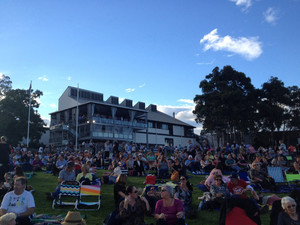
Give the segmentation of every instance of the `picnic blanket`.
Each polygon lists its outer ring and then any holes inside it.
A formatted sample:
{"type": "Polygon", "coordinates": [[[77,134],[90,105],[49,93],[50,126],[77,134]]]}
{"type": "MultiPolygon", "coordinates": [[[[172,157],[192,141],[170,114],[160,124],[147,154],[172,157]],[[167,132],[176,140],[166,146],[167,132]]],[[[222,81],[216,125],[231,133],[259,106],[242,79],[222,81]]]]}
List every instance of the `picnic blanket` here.
{"type": "MultiPolygon", "coordinates": [[[[35,225],[56,225],[61,224],[66,215],[67,214],[61,214],[57,215],[53,214],[38,214],[32,219],[32,223],[35,225]]],[[[86,215],[81,215],[81,216],[84,220],[86,217],[86,215]]]]}

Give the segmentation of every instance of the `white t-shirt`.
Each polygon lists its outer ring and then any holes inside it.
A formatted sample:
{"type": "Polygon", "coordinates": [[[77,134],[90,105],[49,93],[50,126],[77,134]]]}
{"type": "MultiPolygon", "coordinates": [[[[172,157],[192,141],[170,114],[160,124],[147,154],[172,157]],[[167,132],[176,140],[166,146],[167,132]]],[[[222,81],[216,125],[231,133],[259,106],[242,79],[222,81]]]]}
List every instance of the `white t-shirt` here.
{"type": "Polygon", "coordinates": [[[28,208],[36,207],[35,206],[35,204],[34,199],[31,193],[25,190],[21,195],[17,195],[12,191],[8,192],[4,197],[1,205],[1,209],[3,209],[7,211],[7,213],[13,212],[18,214],[26,212],[28,208]]]}

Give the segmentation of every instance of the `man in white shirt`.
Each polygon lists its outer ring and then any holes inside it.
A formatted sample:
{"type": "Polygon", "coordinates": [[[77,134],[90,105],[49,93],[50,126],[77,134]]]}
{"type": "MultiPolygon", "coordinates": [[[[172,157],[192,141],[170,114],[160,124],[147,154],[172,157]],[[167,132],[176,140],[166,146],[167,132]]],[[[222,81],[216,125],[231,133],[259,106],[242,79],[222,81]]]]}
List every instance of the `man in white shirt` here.
{"type": "Polygon", "coordinates": [[[14,190],[7,193],[4,197],[1,206],[0,210],[0,214],[1,216],[7,213],[14,213],[17,215],[16,224],[19,225],[17,224],[23,225],[32,224],[30,218],[34,212],[35,206],[34,198],[33,197],[31,193],[25,190],[26,186],[26,178],[24,177],[19,177],[15,179],[14,186],[14,190]]]}

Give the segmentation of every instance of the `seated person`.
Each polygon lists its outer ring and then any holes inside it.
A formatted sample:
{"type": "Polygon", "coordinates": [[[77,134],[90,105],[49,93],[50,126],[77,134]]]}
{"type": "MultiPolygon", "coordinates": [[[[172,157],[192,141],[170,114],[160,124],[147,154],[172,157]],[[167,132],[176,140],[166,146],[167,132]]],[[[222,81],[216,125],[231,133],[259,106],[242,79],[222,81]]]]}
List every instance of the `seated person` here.
{"type": "Polygon", "coordinates": [[[81,167],[81,171],[83,171],[77,175],[76,180],[77,181],[81,183],[82,182],[87,185],[91,184],[93,180],[93,177],[91,173],[89,173],[89,166],[87,164],[83,164],[81,167]]]}
{"type": "Polygon", "coordinates": [[[147,156],[147,159],[150,171],[151,170],[155,170],[156,166],[156,158],[152,151],[150,151],[147,156]]]}
{"type": "Polygon", "coordinates": [[[185,161],[185,165],[186,167],[189,171],[194,172],[195,170],[195,160],[194,160],[192,155],[189,155],[187,160],[185,161]]]}
{"type": "Polygon", "coordinates": [[[233,197],[244,198],[248,198],[246,193],[248,192],[246,191],[250,191],[252,195],[255,200],[259,200],[259,198],[257,194],[254,189],[243,180],[239,179],[238,174],[234,173],[230,176],[230,182],[226,184],[228,188],[233,197]]]}
{"type": "Polygon", "coordinates": [[[148,201],[151,209],[151,213],[154,214],[154,212],[157,201],[161,199],[161,195],[158,191],[156,186],[150,186],[150,190],[149,191],[145,193],[145,197],[148,201]]]}
{"type": "Polygon", "coordinates": [[[167,185],[163,185],[161,189],[161,197],[162,199],[157,202],[156,205],[155,210],[155,214],[154,216],[157,221],[156,225],[185,225],[184,214],[184,210],[183,203],[179,200],[174,198],[174,192],[172,187],[167,185]]]}
{"type": "Polygon", "coordinates": [[[167,178],[169,175],[169,163],[164,155],[161,155],[161,157],[158,161],[157,167],[159,178],[167,178]]]}
{"type": "Polygon", "coordinates": [[[31,193],[25,190],[26,186],[26,178],[24,177],[17,177],[14,181],[14,190],[7,193],[4,197],[1,205],[0,214],[1,216],[7,213],[11,213],[11,212],[15,213],[17,217],[16,219],[17,225],[23,225],[32,224],[30,220],[30,218],[34,212],[35,206],[35,204],[34,199],[31,193]]]}
{"type": "Polygon", "coordinates": [[[40,159],[38,155],[37,154],[34,158],[34,160],[32,162],[33,171],[41,171],[42,169],[43,163],[41,159],[40,159]]]}
{"type": "Polygon", "coordinates": [[[56,189],[51,193],[46,193],[47,197],[47,199],[52,200],[58,198],[60,191],[60,184],[67,181],[68,182],[76,181],[75,180],[75,174],[74,167],[74,163],[70,161],[69,163],[68,161],[66,168],[60,171],[58,179],[58,185],[56,189]]]}
{"type": "Polygon", "coordinates": [[[197,215],[196,214],[192,206],[192,193],[193,189],[191,185],[186,176],[181,176],[180,179],[180,184],[178,187],[176,194],[175,193],[176,198],[182,201],[184,207],[184,211],[187,218],[193,218],[197,215]]]}
{"type": "Polygon", "coordinates": [[[139,176],[144,176],[144,161],[142,159],[143,156],[140,152],[136,157],[134,163],[134,169],[135,173],[139,176]]]}
{"type": "Polygon", "coordinates": [[[278,225],[287,225],[296,224],[300,224],[300,212],[297,212],[296,209],[297,204],[295,200],[292,198],[288,196],[287,197],[283,197],[281,200],[281,204],[284,211],[280,212],[278,218],[278,225]]]}
{"type": "Polygon", "coordinates": [[[232,158],[231,154],[229,154],[228,153],[227,158],[225,161],[226,168],[227,168],[234,171],[239,172],[241,169],[237,164],[235,160],[232,158]]]}
{"type": "Polygon", "coordinates": [[[104,172],[102,175],[101,180],[102,184],[107,183],[115,183],[118,176],[122,173],[121,169],[116,161],[113,161],[112,164],[113,171],[111,172],[104,172]]]}
{"type": "Polygon", "coordinates": [[[215,175],[221,175],[222,177],[222,179],[224,183],[227,183],[231,180],[227,177],[222,175],[222,171],[219,169],[214,168],[210,173],[210,174],[206,180],[205,180],[204,184],[209,191],[210,187],[210,186],[215,184],[215,178],[214,180],[215,175]]]}
{"type": "Polygon", "coordinates": [[[222,175],[218,174],[217,174],[215,175],[214,176],[214,184],[210,186],[210,197],[209,201],[203,202],[203,205],[201,205],[201,209],[203,210],[207,209],[212,210],[216,209],[220,209],[220,208],[223,203],[225,199],[230,197],[230,193],[227,186],[223,181],[222,179],[222,175]]]}
{"type": "Polygon", "coordinates": [[[296,158],[296,160],[293,164],[293,172],[296,173],[300,173],[300,155],[297,155],[296,158]]]}
{"type": "Polygon", "coordinates": [[[260,169],[260,163],[257,163],[255,160],[251,165],[252,169],[251,167],[250,174],[251,182],[261,185],[262,187],[263,188],[271,190],[273,192],[277,190],[276,184],[273,178],[268,175],[267,173],[260,169]]]}
{"type": "Polygon", "coordinates": [[[146,198],[144,197],[140,197],[138,196],[138,192],[135,186],[129,186],[126,190],[126,194],[127,194],[126,198],[122,201],[121,202],[119,207],[121,222],[122,225],[141,225],[145,224],[144,219],[144,215],[150,213],[150,206],[146,198]]]}

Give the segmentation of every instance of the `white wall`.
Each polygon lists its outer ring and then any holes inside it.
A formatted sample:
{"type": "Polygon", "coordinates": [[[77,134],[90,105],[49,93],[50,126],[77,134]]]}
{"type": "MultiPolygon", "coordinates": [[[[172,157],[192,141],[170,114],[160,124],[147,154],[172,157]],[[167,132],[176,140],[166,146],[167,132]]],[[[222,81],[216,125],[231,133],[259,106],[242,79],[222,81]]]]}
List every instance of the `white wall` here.
{"type": "Polygon", "coordinates": [[[173,125],[173,134],[176,135],[180,136],[184,136],[184,127],[180,126],[173,125]]]}

